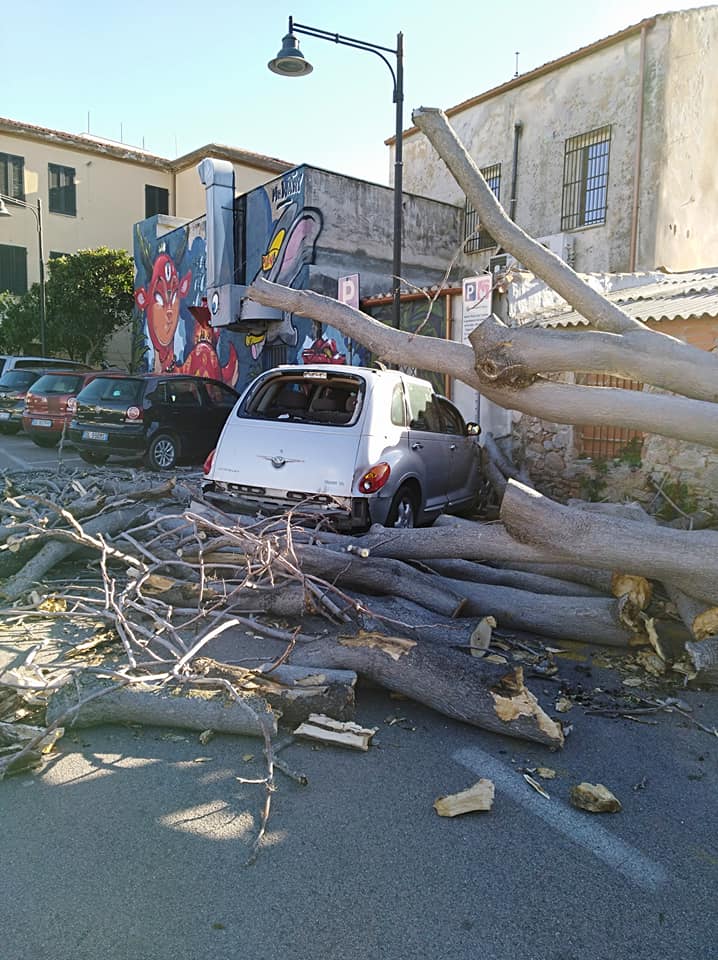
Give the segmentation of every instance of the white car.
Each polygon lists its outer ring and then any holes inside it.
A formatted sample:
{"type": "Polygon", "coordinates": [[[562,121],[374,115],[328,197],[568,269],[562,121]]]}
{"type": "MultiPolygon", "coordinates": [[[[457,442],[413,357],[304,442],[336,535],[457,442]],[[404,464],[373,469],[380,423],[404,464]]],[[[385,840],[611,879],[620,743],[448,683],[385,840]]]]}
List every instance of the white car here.
{"type": "Polygon", "coordinates": [[[475,504],[481,480],[481,454],[477,439],[478,424],[466,424],[455,405],[435,392],[429,382],[400,372],[339,365],[280,366],[259,376],[244,392],[225,424],[215,450],[205,465],[204,496],[226,509],[267,513],[284,512],[291,508],[332,517],[343,528],[364,529],[372,523],[408,527],[431,522],[442,512],[469,512],[475,504]]]}

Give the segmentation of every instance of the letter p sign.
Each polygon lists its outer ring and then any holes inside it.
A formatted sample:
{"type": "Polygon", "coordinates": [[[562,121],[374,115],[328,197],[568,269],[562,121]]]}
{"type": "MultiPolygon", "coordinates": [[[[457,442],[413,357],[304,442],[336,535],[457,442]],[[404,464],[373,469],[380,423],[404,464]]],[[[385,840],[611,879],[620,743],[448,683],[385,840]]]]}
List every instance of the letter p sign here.
{"type": "Polygon", "coordinates": [[[359,308],[359,274],[339,278],[338,283],[338,295],[337,299],[341,302],[357,309],[359,308]]]}

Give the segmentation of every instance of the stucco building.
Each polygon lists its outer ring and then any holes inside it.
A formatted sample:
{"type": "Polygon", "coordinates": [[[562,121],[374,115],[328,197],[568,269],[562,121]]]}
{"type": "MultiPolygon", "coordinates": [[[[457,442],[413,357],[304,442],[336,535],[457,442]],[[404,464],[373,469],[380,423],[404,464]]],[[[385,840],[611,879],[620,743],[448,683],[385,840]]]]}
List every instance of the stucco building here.
{"type": "MultiPolygon", "coordinates": [[[[715,175],[715,156],[718,145],[718,55],[718,5],[654,16],[447,109],[450,123],[510,215],[531,235],[541,239],[580,272],[619,272],[661,269],[680,271],[718,264],[718,181],[715,175]]],[[[414,127],[404,133],[404,188],[408,191],[463,206],[466,198],[426,138],[414,127]]],[[[487,267],[497,248],[469,208],[465,216],[465,249],[476,272],[487,267]]]]}
{"type": "Polygon", "coordinates": [[[135,147],[85,134],[74,135],[0,117],[0,194],[26,202],[33,210],[6,203],[10,217],[0,217],[0,290],[22,293],[39,278],[37,200],[41,201],[44,260],[83,249],[105,246],[133,251],[133,223],[152,215],[167,217],[168,228],[201,215],[205,208],[204,191],[196,173],[196,164],[203,156],[226,160],[233,164],[238,192],[243,192],[269,180],[293,166],[289,162],[211,143],[171,161],[135,147]]]}

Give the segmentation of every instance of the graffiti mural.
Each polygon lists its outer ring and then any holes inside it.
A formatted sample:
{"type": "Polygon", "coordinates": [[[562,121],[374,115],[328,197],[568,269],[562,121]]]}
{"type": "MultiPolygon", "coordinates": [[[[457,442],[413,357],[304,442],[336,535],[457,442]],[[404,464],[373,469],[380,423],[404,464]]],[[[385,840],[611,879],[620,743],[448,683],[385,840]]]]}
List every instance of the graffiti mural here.
{"type": "MultiPolygon", "coordinates": [[[[433,336],[441,340],[449,339],[449,327],[447,309],[448,297],[442,296],[431,304],[423,298],[401,303],[400,324],[403,331],[418,333],[425,336],[433,336]]],[[[405,372],[421,377],[430,381],[438,393],[446,395],[449,388],[448,376],[434,371],[419,370],[415,368],[401,367],[405,372]]],[[[393,307],[391,303],[368,307],[364,310],[375,319],[391,325],[393,307]]],[[[360,349],[352,362],[357,364],[368,365],[370,359],[365,349],[357,345],[360,349]]]]}
{"type": "MultiPolygon", "coordinates": [[[[156,217],[136,224],[134,250],[136,270],[135,301],[139,316],[136,353],[143,358],[138,366],[147,371],[181,372],[218,378],[242,391],[258,374],[278,364],[310,362],[351,363],[352,345],[339,331],[323,327],[310,319],[284,312],[268,325],[259,315],[253,326],[252,301],[242,301],[241,332],[212,327],[207,307],[206,218],[202,217],[158,238],[156,217]]],[[[244,210],[240,262],[236,263],[237,283],[250,283],[258,277],[295,288],[310,288],[310,267],[316,263],[317,243],[323,228],[323,213],[318,207],[304,205],[304,168],[299,167],[276,180],[252,190],[236,203],[244,210]]]]}

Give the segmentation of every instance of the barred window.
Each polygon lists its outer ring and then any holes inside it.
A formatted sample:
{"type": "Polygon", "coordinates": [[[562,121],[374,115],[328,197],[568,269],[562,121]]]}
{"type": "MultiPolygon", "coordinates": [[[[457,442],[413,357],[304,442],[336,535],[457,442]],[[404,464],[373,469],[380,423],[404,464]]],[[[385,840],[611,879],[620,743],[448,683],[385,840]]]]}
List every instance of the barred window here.
{"type": "MultiPolygon", "coordinates": [[[[496,243],[489,233],[481,228],[477,211],[474,210],[467,197],[465,211],[465,237],[464,250],[468,253],[481,251],[495,247],[496,243]]],[[[481,173],[498,201],[500,197],[501,164],[499,163],[481,169],[481,173]]]]}
{"type": "Polygon", "coordinates": [[[611,125],[565,140],[561,226],[562,230],[604,223],[606,218],[611,130],[611,125]]]}

